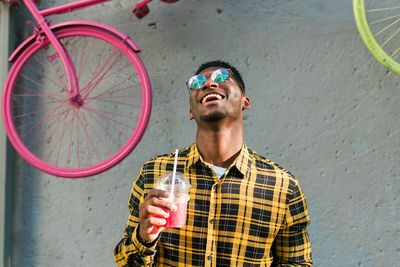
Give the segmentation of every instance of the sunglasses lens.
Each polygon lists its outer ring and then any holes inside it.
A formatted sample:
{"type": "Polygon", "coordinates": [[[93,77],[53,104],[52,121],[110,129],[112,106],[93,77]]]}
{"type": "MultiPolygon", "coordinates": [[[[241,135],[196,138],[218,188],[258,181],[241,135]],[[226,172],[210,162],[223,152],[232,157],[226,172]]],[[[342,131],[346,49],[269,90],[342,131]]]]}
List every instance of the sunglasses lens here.
{"type": "Polygon", "coordinates": [[[189,79],[188,84],[191,89],[200,89],[206,81],[206,77],[203,75],[195,75],[189,79]]]}
{"type": "Polygon", "coordinates": [[[219,69],[215,71],[211,74],[211,79],[216,82],[219,83],[226,81],[227,77],[228,79],[229,74],[227,69],[219,69]]]}

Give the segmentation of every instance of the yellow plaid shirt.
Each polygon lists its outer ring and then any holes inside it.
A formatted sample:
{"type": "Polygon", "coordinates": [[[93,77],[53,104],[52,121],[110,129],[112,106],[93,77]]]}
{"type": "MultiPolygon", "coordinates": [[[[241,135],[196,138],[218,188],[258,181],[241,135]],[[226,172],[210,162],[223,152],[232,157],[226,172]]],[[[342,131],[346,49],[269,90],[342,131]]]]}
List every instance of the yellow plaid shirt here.
{"type": "Polygon", "coordinates": [[[176,229],[165,229],[152,247],[146,247],[139,242],[136,231],[139,221],[139,207],[149,190],[154,188],[156,178],[163,173],[173,170],[174,153],[158,157],[144,164],[132,188],[129,203],[130,214],[123,238],[116,247],[114,253],[115,259],[119,266],[233,266],[312,266],[310,243],[306,229],[310,221],[305,197],[296,179],[288,172],[269,160],[261,157],[244,144],[237,158],[219,180],[214,173],[204,162],[195,143],[179,152],[177,171],[184,173],[190,180],[191,185],[186,227],[176,229]]]}

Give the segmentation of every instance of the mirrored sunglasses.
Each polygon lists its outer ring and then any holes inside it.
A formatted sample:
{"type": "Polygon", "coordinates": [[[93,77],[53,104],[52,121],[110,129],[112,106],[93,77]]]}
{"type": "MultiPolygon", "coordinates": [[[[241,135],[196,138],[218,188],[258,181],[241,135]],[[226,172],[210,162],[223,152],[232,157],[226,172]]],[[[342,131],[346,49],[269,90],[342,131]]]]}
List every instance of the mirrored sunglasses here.
{"type": "MultiPolygon", "coordinates": [[[[194,90],[199,90],[204,84],[207,80],[206,76],[204,75],[193,75],[186,83],[187,87],[189,91],[194,90]]],[[[211,73],[210,78],[213,81],[219,83],[225,82],[228,78],[231,71],[230,69],[220,68],[222,69],[218,69],[211,73]]],[[[243,91],[242,87],[240,89],[243,91]]]]}

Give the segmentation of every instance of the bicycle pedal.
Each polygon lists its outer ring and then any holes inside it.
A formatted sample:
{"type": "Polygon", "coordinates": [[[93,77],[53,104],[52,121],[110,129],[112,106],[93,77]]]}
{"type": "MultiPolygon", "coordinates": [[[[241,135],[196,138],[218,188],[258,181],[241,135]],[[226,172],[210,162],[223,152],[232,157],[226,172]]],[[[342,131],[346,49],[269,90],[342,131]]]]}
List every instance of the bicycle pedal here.
{"type": "Polygon", "coordinates": [[[132,11],[136,16],[139,19],[141,19],[147,15],[150,11],[147,5],[143,5],[142,3],[142,5],[138,4],[139,5],[136,5],[134,9],[132,11]]]}

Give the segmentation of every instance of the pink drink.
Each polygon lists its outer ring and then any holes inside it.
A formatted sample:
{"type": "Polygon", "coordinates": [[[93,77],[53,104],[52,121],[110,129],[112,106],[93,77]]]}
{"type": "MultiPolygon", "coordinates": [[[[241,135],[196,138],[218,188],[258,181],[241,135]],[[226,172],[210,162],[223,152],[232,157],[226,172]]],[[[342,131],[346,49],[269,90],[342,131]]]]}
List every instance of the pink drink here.
{"type": "Polygon", "coordinates": [[[175,206],[176,204],[177,209],[178,210],[174,211],[163,209],[165,212],[169,213],[169,217],[164,219],[166,220],[166,225],[162,225],[167,228],[178,228],[183,227],[186,225],[187,211],[187,200],[183,199],[183,201],[179,201],[179,202],[174,201],[175,206]]]}

